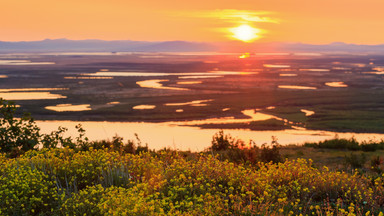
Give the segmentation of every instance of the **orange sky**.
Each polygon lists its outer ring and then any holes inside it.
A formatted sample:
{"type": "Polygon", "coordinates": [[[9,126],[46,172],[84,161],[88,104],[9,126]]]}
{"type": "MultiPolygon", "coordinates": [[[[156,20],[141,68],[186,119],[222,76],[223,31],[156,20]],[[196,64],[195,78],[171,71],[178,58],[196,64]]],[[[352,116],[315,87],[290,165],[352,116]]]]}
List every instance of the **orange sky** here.
{"type": "Polygon", "coordinates": [[[262,42],[273,41],[296,42],[323,44],[337,41],[361,44],[377,44],[384,43],[384,0],[235,0],[143,0],[139,1],[125,0],[2,0],[0,4],[0,41],[40,40],[50,38],[124,40],[140,40],[153,41],[176,40],[201,41],[230,41],[228,28],[234,28],[245,22],[262,30],[261,38],[257,41],[262,42]],[[239,17],[245,13],[250,14],[254,17],[269,19],[270,22],[260,22],[248,21],[239,17]]]}

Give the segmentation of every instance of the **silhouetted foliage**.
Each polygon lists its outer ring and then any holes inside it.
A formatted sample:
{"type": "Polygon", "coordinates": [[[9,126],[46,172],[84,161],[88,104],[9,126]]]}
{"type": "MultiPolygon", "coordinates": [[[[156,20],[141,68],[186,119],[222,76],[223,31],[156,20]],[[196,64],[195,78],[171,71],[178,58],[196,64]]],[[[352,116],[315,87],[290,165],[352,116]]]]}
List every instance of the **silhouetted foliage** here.
{"type": "Polygon", "coordinates": [[[351,166],[349,167],[353,169],[359,168],[362,168],[367,160],[367,158],[365,154],[361,153],[360,155],[358,154],[351,153],[348,157],[348,155],[345,156],[345,161],[347,166],[351,166]]]}
{"type": "Polygon", "coordinates": [[[8,102],[2,99],[0,99],[0,138],[0,151],[8,154],[12,157],[15,157],[23,152],[34,149],[37,149],[40,139],[40,129],[35,123],[33,119],[30,114],[24,113],[20,119],[15,118],[16,109],[16,105],[12,102],[8,102]]]}
{"type": "Polygon", "coordinates": [[[264,144],[261,146],[260,157],[260,161],[265,162],[272,162],[274,163],[283,162],[283,160],[280,154],[279,150],[280,146],[277,141],[276,137],[272,137],[272,141],[270,146],[264,144]]]}
{"type": "Polygon", "coordinates": [[[380,150],[384,149],[384,141],[382,140],[379,142],[372,140],[368,141],[364,141],[360,144],[355,138],[345,139],[336,137],[336,138],[328,140],[321,141],[317,143],[305,143],[304,146],[309,147],[328,149],[337,149],[344,150],[359,151],[359,150],[368,152],[369,151],[373,151],[380,150]]]}
{"type": "Polygon", "coordinates": [[[36,150],[40,148],[52,148],[65,147],[79,151],[88,151],[91,147],[95,149],[109,149],[123,153],[132,153],[132,154],[149,151],[147,144],[143,147],[142,143],[137,134],[135,134],[136,140],[128,140],[126,144],[123,143],[123,138],[116,135],[112,138],[112,141],[105,140],[97,141],[89,141],[85,134],[86,130],[82,128],[81,124],[76,125],[78,136],[73,139],[72,137],[64,137],[65,132],[69,129],[60,126],[57,131],[53,131],[48,134],[44,134],[40,133],[40,129],[29,113],[24,113],[21,118],[16,118],[16,112],[17,108],[14,102],[9,102],[0,98],[0,152],[4,152],[10,157],[16,157],[30,150],[36,150]]]}
{"type": "Polygon", "coordinates": [[[372,170],[377,173],[379,174],[383,173],[384,169],[384,162],[383,158],[379,157],[381,156],[377,156],[373,158],[372,158],[370,162],[371,167],[371,171],[372,170]]]}
{"type": "Polygon", "coordinates": [[[246,146],[244,141],[237,139],[233,137],[229,134],[225,134],[222,129],[213,136],[211,146],[209,149],[211,151],[219,154],[222,160],[228,160],[239,163],[246,163],[255,164],[258,162],[271,162],[275,163],[282,162],[283,160],[280,154],[279,149],[280,147],[275,137],[272,137],[272,141],[270,145],[264,144],[260,147],[257,147],[255,143],[251,140],[247,146],[246,146]]]}

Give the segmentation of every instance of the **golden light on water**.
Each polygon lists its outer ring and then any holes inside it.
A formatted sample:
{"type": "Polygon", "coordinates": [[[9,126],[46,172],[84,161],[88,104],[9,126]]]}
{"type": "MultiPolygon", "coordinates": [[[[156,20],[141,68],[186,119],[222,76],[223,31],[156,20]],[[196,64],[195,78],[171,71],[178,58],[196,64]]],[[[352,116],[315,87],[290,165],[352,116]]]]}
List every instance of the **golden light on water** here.
{"type": "Polygon", "coordinates": [[[231,30],[229,31],[233,33],[232,37],[238,40],[240,40],[244,42],[251,42],[259,38],[260,38],[260,34],[261,30],[253,27],[249,25],[245,24],[244,24],[234,28],[229,29],[231,30]]]}
{"type": "Polygon", "coordinates": [[[240,59],[249,58],[250,57],[250,53],[245,53],[239,56],[240,59]]]}

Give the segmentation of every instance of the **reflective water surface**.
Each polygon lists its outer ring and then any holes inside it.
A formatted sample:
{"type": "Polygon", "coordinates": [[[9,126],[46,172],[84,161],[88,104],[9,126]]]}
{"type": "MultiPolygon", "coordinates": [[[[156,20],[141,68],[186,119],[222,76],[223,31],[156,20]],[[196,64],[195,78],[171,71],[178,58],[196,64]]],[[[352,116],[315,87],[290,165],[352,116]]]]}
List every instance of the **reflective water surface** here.
{"type": "Polygon", "coordinates": [[[225,77],[223,76],[215,75],[209,76],[211,75],[208,75],[204,76],[181,76],[177,78],[182,79],[192,79],[207,78],[216,78],[225,77]]]}
{"type": "Polygon", "coordinates": [[[0,60],[0,65],[24,65],[22,66],[27,65],[51,65],[56,63],[54,62],[32,62],[29,60],[0,60]]]}
{"type": "Polygon", "coordinates": [[[177,82],[177,84],[184,85],[196,84],[200,84],[203,82],[201,81],[179,81],[181,82],[177,82]]]}
{"type": "Polygon", "coordinates": [[[115,101],[107,103],[109,105],[116,105],[121,103],[118,101],[115,101]]]}
{"type": "Polygon", "coordinates": [[[242,110],[242,114],[248,117],[249,118],[241,119],[236,119],[233,117],[212,118],[210,118],[201,120],[181,121],[177,121],[169,122],[169,124],[176,125],[193,125],[214,124],[218,124],[239,123],[248,123],[252,121],[261,121],[271,119],[277,119],[282,120],[282,119],[275,116],[258,112],[256,110],[252,109],[242,110]]]}
{"type": "Polygon", "coordinates": [[[91,80],[98,79],[113,79],[113,77],[104,76],[106,77],[101,76],[97,77],[99,76],[84,77],[86,76],[80,76],[76,77],[64,77],[64,79],[93,79],[91,80]]]}
{"type": "Polygon", "coordinates": [[[16,89],[0,89],[0,98],[2,98],[8,100],[33,100],[52,99],[56,99],[65,98],[67,97],[59,94],[53,94],[47,91],[52,91],[67,90],[67,88],[18,88],[16,89]]]}
{"type": "Polygon", "coordinates": [[[170,80],[143,80],[145,81],[140,81],[136,82],[136,84],[143,88],[150,88],[161,89],[176,90],[180,90],[184,91],[189,89],[183,88],[174,87],[162,86],[164,85],[160,83],[162,82],[166,82],[170,80]]]}
{"type": "Polygon", "coordinates": [[[16,88],[14,89],[0,89],[0,92],[24,92],[41,91],[55,91],[64,90],[68,90],[68,88],[16,88]]]}
{"type": "MultiPolygon", "coordinates": [[[[99,140],[108,138],[112,138],[116,134],[123,137],[125,142],[128,139],[134,139],[134,133],[138,134],[143,143],[148,143],[149,148],[154,149],[161,149],[165,147],[169,147],[175,149],[197,151],[203,150],[211,145],[212,136],[219,130],[215,129],[200,129],[196,127],[180,126],[174,124],[164,123],[153,123],[97,122],[53,121],[37,121],[38,125],[42,128],[42,132],[47,133],[57,129],[58,126],[63,126],[69,128],[67,134],[76,137],[78,133],[74,126],[80,123],[86,131],[86,136],[92,140],[99,140]]],[[[312,130],[297,130],[293,129],[280,131],[261,131],[235,130],[227,129],[224,133],[229,133],[233,136],[246,141],[252,140],[258,145],[265,143],[270,143],[272,140],[272,136],[275,136],[280,144],[284,145],[291,144],[300,144],[311,141],[312,142],[335,138],[336,133],[341,138],[350,138],[353,136],[360,141],[372,139],[379,139],[383,138],[383,134],[344,133],[340,133],[312,130]]]]}
{"type": "Polygon", "coordinates": [[[45,109],[52,110],[58,112],[66,112],[71,111],[69,112],[80,111],[84,111],[91,110],[90,105],[90,104],[73,105],[71,104],[59,104],[55,106],[46,106],[45,109]]]}
{"type": "Polygon", "coordinates": [[[86,76],[112,76],[129,77],[138,77],[159,76],[207,76],[228,75],[247,75],[258,74],[258,72],[233,71],[216,71],[200,72],[178,73],[170,73],[154,72],[136,71],[138,72],[132,71],[127,72],[121,71],[122,72],[104,71],[98,71],[100,72],[92,73],[85,73],[81,75],[86,76]]]}
{"type": "Polygon", "coordinates": [[[264,67],[269,68],[290,68],[291,66],[290,65],[286,65],[272,64],[263,64],[264,67]]]}
{"type": "Polygon", "coordinates": [[[210,99],[208,100],[197,100],[188,102],[178,103],[167,103],[163,105],[168,106],[179,106],[190,105],[192,106],[197,105],[201,105],[205,106],[208,105],[203,103],[209,102],[214,100],[210,99]]]}
{"type": "Polygon", "coordinates": [[[347,85],[343,82],[328,82],[324,84],[331,87],[348,87],[348,85],[347,85]]]}
{"type": "Polygon", "coordinates": [[[327,69],[300,69],[300,71],[316,72],[328,72],[331,70],[327,69]]]}
{"type": "Polygon", "coordinates": [[[298,76],[298,74],[279,74],[279,76],[283,76],[290,77],[298,76]]]}
{"type": "Polygon", "coordinates": [[[301,112],[305,113],[306,116],[310,116],[314,114],[315,114],[315,112],[310,110],[302,109],[301,108],[301,112]]]}
{"type": "Polygon", "coordinates": [[[153,109],[157,106],[153,105],[136,105],[138,106],[134,106],[132,109],[140,110],[153,109]]]}
{"type": "Polygon", "coordinates": [[[315,87],[304,86],[290,85],[279,85],[278,88],[287,89],[302,89],[306,90],[305,89],[311,90],[318,89],[315,87]]]}
{"type": "Polygon", "coordinates": [[[0,92],[0,98],[2,98],[8,100],[35,100],[50,99],[54,99],[65,98],[67,97],[59,94],[53,94],[49,92],[0,92]]]}

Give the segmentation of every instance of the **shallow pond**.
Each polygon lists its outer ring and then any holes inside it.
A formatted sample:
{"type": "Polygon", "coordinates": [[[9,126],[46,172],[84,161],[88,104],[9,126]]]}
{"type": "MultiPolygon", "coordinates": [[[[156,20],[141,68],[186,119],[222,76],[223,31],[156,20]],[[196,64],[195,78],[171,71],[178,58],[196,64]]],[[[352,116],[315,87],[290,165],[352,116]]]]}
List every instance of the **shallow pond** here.
{"type": "Polygon", "coordinates": [[[136,82],[136,84],[143,88],[152,88],[159,89],[176,90],[180,90],[184,91],[189,89],[183,88],[174,87],[162,86],[164,85],[160,83],[162,82],[166,82],[170,80],[143,80],[145,81],[140,81],[136,82]]]}
{"type": "Polygon", "coordinates": [[[135,106],[131,109],[140,110],[145,110],[157,108],[156,107],[155,105],[138,105],[136,106],[135,106]]]}
{"type": "Polygon", "coordinates": [[[287,89],[298,89],[309,90],[313,90],[318,88],[315,87],[305,86],[289,85],[279,85],[278,88],[287,89]]]}
{"type": "Polygon", "coordinates": [[[188,102],[176,103],[167,103],[163,105],[168,106],[183,106],[187,105],[196,106],[206,106],[208,105],[204,103],[208,102],[213,101],[212,99],[207,99],[209,100],[197,100],[188,102]]]}
{"type": "Polygon", "coordinates": [[[56,63],[54,62],[32,62],[29,60],[0,60],[0,65],[20,65],[24,66],[27,65],[51,65],[56,63]]]}
{"type": "Polygon", "coordinates": [[[52,110],[58,112],[69,112],[82,111],[86,111],[91,110],[90,105],[91,104],[82,104],[78,105],[66,104],[59,104],[55,106],[46,106],[45,109],[52,110]]]}
{"type": "Polygon", "coordinates": [[[34,100],[53,99],[65,98],[67,97],[59,94],[53,94],[49,92],[0,92],[0,98],[2,98],[8,100],[34,100]]]}
{"type": "Polygon", "coordinates": [[[348,87],[348,85],[343,82],[328,82],[324,84],[331,87],[348,87]]]}

